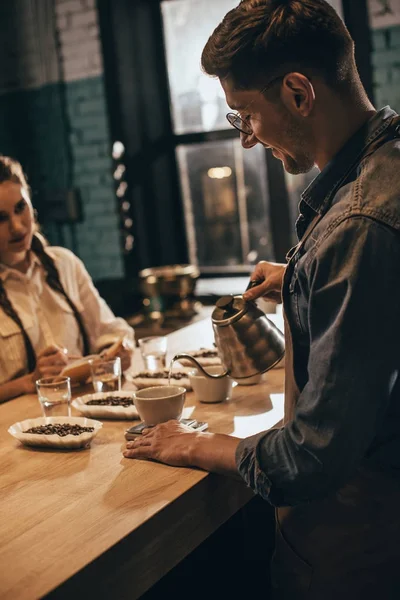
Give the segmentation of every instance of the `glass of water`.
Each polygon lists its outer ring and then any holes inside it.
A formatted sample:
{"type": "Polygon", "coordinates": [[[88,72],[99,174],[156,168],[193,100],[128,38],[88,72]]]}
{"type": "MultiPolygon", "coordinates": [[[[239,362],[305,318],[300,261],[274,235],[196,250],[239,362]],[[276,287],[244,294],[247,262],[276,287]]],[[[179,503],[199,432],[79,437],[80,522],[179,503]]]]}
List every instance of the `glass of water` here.
{"type": "Polygon", "coordinates": [[[92,360],[90,361],[92,381],[95,392],[106,392],[119,391],[121,388],[121,361],[119,356],[112,359],[98,360],[92,360]]]}
{"type": "Polygon", "coordinates": [[[163,370],[166,366],[167,336],[150,336],[138,340],[139,347],[143,358],[145,369],[151,371],[163,370]]]}
{"type": "Polygon", "coordinates": [[[68,377],[55,376],[40,379],[36,381],[36,387],[39,401],[41,405],[44,417],[71,416],[71,409],[70,405],[71,399],[71,393],[70,378],[68,377]]]}

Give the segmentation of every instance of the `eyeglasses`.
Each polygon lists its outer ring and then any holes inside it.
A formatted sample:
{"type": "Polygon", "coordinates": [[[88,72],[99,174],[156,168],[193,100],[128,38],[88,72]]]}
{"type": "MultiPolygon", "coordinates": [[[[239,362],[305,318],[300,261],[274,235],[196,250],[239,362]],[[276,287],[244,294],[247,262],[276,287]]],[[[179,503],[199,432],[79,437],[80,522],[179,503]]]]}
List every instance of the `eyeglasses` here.
{"type": "MultiPolygon", "coordinates": [[[[228,112],[226,116],[229,123],[235,128],[242,133],[246,135],[253,135],[253,130],[247,121],[242,118],[237,112],[228,112]]],[[[270,88],[275,82],[284,78],[284,76],[280,76],[271,80],[265,87],[261,89],[259,93],[262,94],[270,88]]],[[[254,101],[254,100],[246,106],[243,112],[246,112],[251,105],[254,101]]]]}

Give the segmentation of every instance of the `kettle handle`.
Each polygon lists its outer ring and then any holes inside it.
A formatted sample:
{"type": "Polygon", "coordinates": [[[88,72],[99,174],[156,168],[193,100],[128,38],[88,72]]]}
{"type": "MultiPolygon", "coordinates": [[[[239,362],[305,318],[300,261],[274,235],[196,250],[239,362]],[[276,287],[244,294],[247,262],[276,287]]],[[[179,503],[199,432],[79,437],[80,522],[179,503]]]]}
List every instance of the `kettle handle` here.
{"type": "Polygon", "coordinates": [[[263,284],[263,280],[251,280],[251,278],[247,286],[245,291],[249,291],[248,290],[261,284],[262,282],[263,284]]]}
{"type": "Polygon", "coordinates": [[[190,355],[185,353],[181,353],[177,354],[173,357],[172,362],[173,362],[180,359],[186,359],[194,363],[196,366],[206,377],[214,379],[220,379],[228,375],[228,370],[220,374],[211,374],[207,372],[204,368],[197,360],[197,359],[190,355]]]}

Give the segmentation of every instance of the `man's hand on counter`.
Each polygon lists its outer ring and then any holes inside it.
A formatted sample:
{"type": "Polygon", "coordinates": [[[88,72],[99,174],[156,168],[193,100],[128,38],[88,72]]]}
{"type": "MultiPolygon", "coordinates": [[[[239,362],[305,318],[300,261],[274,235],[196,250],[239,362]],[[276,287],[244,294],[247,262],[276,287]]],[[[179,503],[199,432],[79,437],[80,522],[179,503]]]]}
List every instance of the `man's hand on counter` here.
{"type": "Polygon", "coordinates": [[[127,443],[126,448],[123,454],[126,458],[149,459],[174,466],[185,467],[197,467],[212,472],[233,476],[238,475],[235,459],[235,452],[240,440],[237,438],[222,434],[217,434],[206,432],[196,432],[188,426],[183,425],[177,421],[173,420],[145,430],[136,439],[127,443]]]}

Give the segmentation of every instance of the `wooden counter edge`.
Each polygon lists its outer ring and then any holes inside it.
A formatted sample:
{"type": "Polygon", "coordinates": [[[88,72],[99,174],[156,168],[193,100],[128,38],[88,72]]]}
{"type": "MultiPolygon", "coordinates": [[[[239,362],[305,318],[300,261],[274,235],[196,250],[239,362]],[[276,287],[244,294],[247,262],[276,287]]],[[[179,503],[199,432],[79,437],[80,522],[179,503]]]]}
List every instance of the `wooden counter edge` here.
{"type": "Polygon", "coordinates": [[[179,497],[156,515],[67,581],[45,596],[46,600],[61,600],[73,597],[79,597],[82,592],[89,593],[91,597],[103,597],[104,592],[112,590],[113,597],[123,600],[125,598],[135,600],[141,596],[212,534],[232,516],[253,498],[254,494],[242,481],[218,475],[209,474],[184,495],[179,497]]]}

